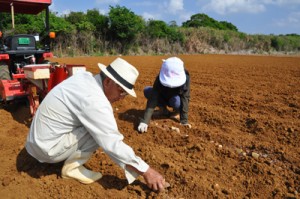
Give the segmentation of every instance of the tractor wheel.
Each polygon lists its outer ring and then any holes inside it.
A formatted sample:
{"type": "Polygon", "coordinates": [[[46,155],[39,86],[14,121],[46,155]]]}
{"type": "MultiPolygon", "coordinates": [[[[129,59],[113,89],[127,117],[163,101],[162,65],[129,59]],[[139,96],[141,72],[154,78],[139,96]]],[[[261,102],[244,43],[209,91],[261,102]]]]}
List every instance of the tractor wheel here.
{"type": "Polygon", "coordinates": [[[9,80],[11,79],[8,66],[5,62],[0,62],[0,79],[3,80],[9,80]]]}

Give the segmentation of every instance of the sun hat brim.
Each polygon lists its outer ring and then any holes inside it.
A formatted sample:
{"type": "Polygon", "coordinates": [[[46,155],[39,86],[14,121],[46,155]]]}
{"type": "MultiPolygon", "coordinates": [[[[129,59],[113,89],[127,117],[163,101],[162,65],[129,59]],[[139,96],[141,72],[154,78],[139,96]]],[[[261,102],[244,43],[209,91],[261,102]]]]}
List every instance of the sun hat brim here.
{"type": "Polygon", "coordinates": [[[183,73],[179,76],[181,77],[172,77],[165,75],[167,74],[160,73],[159,75],[159,79],[162,85],[166,87],[173,88],[179,87],[185,84],[186,80],[186,76],[185,73],[183,73]]]}
{"type": "Polygon", "coordinates": [[[133,88],[131,89],[130,89],[125,86],[119,81],[106,69],[108,67],[100,63],[98,63],[98,66],[101,71],[104,72],[105,75],[111,79],[120,86],[129,94],[134,97],[136,97],[136,94],[133,88]]]}

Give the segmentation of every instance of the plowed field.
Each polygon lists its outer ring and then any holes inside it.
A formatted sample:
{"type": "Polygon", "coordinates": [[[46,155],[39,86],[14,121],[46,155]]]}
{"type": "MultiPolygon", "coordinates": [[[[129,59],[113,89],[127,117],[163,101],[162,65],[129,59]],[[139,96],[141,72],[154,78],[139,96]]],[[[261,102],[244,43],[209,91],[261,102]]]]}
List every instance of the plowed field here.
{"type": "MultiPolygon", "coordinates": [[[[209,198],[300,198],[300,57],[214,55],[180,56],[191,75],[191,96],[189,118],[192,128],[186,129],[180,126],[177,121],[168,118],[154,117],[146,134],[141,134],[136,131],[139,119],[143,114],[146,102],[142,92],[144,87],[152,84],[160,68],[163,59],[168,56],[132,56],[123,58],[137,67],[140,73],[136,86],[137,98],[127,96],[124,100],[113,104],[115,115],[120,131],[124,135],[126,143],[133,147],[135,152],[154,168],[163,174],[171,186],[162,193],[151,192],[147,187],[141,177],[129,186],[122,170],[115,164],[99,149],[85,166],[91,169],[102,172],[104,178],[90,185],[84,185],[74,180],[62,179],[60,173],[62,164],[41,164],[29,156],[24,148],[26,138],[31,121],[28,106],[22,102],[0,107],[0,198],[109,198],[209,198]]],[[[95,74],[99,72],[97,65],[98,61],[107,65],[116,57],[80,57],[76,58],[58,58],[51,60],[64,64],[85,64],[88,70],[95,74]]]]}

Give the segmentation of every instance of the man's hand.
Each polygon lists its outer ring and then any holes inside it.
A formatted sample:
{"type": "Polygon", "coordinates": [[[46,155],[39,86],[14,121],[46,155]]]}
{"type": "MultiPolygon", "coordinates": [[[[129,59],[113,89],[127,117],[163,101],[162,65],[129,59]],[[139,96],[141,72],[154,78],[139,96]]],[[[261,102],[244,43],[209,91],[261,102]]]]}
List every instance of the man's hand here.
{"type": "Polygon", "coordinates": [[[143,133],[146,132],[147,132],[148,125],[145,123],[141,122],[138,127],[138,131],[143,133]]]}
{"type": "Polygon", "coordinates": [[[149,167],[149,168],[144,174],[143,172],[143,176],[149,188],[154,190],[155,191],[163,191],[166,186],[166,184],[165,180],[162,175],[153,169],[149,167]]]}

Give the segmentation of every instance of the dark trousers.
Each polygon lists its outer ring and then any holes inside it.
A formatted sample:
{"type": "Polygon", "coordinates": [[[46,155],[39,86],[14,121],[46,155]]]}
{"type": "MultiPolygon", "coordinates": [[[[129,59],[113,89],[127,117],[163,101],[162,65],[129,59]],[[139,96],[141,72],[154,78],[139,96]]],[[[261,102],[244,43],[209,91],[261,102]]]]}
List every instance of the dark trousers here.
{"type": "MultiPolygon", "coordinates": [[[[158,107],[163,107],[167,106],[171,107],[175,110],[178,111],[180,108],[180,99],[179,95],[177,95],[172,97],[168,100],[166,100],[161,97],[158,100],[158,107]]],[[[148,99],[150,98],[152,94],[152,89],[154,89],[150,86],[148,86],[144,88],[144,96],[148,99]]]]}

